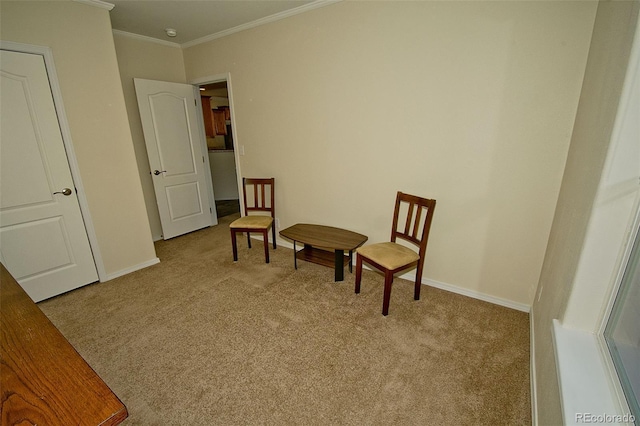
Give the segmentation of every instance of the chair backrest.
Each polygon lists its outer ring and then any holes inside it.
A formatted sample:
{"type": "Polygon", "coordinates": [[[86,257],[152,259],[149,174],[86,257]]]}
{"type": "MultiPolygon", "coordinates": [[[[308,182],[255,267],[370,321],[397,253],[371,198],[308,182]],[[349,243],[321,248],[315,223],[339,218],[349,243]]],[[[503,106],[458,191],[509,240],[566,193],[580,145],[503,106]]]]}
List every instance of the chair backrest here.
{"type": "Polygon", "coordinates": [[[397,237],[412,243],[419,247],[419,255],[421,259],[424,259],[428,238],[436,202],[434,199],[428,199],[403,193],[399,191],[397,195],[394,213],[391,237],[391,242],[396,242],[397,237]],[[403,224],[401,221],[399,229],[400,211],[406,209],[407,214],[403,224]]]}
{"type": "Polygon", "coordinates": [[[274,178],[243,178],[243,188],[244,210],[245,217],[249,212],[256,211],[263,211],[270,212],[271,217],[275,219],[275,211],[274,178]],[[248,203],[247,193],[249,192],[252,194],[251,203],[248,203]],[[252,191],[248,191],[249,187],[253,187],[252,191]]]}

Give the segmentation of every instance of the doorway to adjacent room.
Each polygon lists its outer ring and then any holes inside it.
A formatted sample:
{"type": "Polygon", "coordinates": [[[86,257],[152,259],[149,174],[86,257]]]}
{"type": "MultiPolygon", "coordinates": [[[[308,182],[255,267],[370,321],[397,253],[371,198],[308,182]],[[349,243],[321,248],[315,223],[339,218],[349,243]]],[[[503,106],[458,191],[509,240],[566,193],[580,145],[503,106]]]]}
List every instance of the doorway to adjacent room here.
{"type": "Polygon", "coordinates": [[[229,91],[227,80],[199,84],[200,90],[202,109],[214,195],[217,214],[219,218],[240,212],[239,194],[236,161],[236,146],[233,136],[233,127],[231,123],[231,110],[229,98],[229,91]]]}

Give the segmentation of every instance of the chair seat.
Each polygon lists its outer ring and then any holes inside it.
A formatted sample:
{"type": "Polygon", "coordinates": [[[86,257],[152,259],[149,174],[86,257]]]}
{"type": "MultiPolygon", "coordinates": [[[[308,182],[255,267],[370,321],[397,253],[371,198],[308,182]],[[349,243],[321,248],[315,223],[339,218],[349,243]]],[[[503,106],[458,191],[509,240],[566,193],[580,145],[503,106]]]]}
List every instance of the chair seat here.
{"type": "Polygon", "coordinates": [[[233,229],[248,229],[266,229],[270,227],[273,221],[273,218],[268,216],[251,215],[242,217],[232,222],[229,226],[233,229]]]}
{"type": "Polygon", "coordinates": [[[418,260],[420,256],[416,252],[402,245],[391,242],[384,242],[364,246],[357,249],[357,253],[366,258],[369,259],[390,270],[395,270],[395,269],[409,264],[418,260]]]}

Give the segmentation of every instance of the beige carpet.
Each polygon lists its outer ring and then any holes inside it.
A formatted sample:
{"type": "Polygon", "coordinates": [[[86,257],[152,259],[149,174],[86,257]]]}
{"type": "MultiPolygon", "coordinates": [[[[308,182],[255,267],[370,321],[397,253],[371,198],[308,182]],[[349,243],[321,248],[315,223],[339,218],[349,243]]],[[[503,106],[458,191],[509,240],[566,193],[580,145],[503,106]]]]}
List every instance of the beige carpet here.
{"type": "Polygon", "coordinates": [[[529,322],[527,314],[425,286],[420,301],[413,301],[413,286],[407,281],[396,279],[388,318],[381,315],[382,277],[371,271],[364,271],[361,295],[354,295],[354,276],[347,271],[344,282],[334,283],[332,269],[300,261],[298,271],[294,270],[292,249],[281,247],[271,253],[271,264],[265,264],[262,246],[258,241],[249,251],[245,239],[239,239],[239,262],[233,263],[228,225],[237,215],[224,217],[218,226],[155,244],[162,263],[102,284],[90,285],[38,305],[127,406],[130,415],[124,425],[375,425],[499,425],[530,424],[529,345],[529,322]]]}

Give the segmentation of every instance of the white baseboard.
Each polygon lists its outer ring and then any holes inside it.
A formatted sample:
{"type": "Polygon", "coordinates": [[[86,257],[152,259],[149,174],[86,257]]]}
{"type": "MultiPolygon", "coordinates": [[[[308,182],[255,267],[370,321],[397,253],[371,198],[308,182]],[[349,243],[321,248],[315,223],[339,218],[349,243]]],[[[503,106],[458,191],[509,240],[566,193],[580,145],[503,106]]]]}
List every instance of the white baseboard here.
{"type": "MultiPolygon", "coordinates": [[[[530,312],[530,305],[516,302],[478,292],[450,284],[428,279],[423,279],[422,284],[437,288],[454,293],[462,295],[520,311],[528,313],[530,312]]],[[[398,276],[406,280],[415,281],[415,270],[398,276]]],[[[277,244],[293,249],[293,244],[284,240],[278,239],[277,244]]],[[[262,241],[262,236],[260,235],[252,236],[252,240],[254,238],[262,241]]],[[[370,269],[367,265],[363,265],[365,269],[370,269]]],[[[354,252],[354,263],[356,257],[354,252]]]]}
{"type": "Polygon", "coordinates": [[[537,409],[537,396],[536,375],[535,352],[535,344],[534,321],[534,317],[533,310],[529,311],[530,331],[530,381],[531,403],[531,412],[532,426],[538,426],[537,409]]]}
{"type": "MultiPolygon", "coordinates": [[[[428,279],[423,279],[423,285],[427,285],[444,290],[473,298],[509,308],[528,313],[530,312],[530,305],[515,302],[505,299],[460,287],[450,284],[440,282],[428,279]]],[[[415,272],[400,276],[403,278],[411,280],[415,280],[415,272]]]]}
{"type": "Polygon", "coordinates": [[[108,274],[106,279],[100,282],[108,281],[145,268],[159,263],[161,261],[157,257],[150,260],[116,272],[111,274],[108,274]]]}

